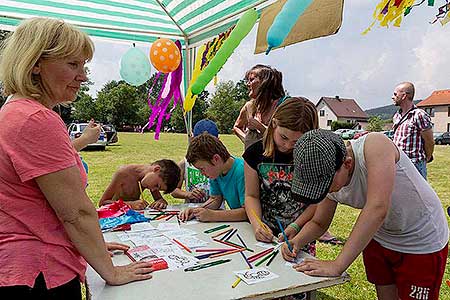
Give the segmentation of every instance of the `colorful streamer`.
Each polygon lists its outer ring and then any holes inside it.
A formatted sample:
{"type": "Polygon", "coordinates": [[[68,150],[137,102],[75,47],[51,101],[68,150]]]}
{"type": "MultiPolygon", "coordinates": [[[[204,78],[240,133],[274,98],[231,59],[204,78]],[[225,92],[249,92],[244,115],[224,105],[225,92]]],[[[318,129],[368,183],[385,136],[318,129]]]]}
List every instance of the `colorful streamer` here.
{"type": "Polygon", "coordinates": [[[387,27],[391,24],[398,27],[400,26],[404,15],[407,9],[413,6],[415,0],[383,0],[377,5],[373,14],[374,20],[370,26],[362,33],[364,35],[368,33],[378,20],[380,22],[380,26],[387,27]]]}
{"type": "MultiPolygon", "coordinates": [[[[176,107],[178,103],[182,102],[181,90],[180,87],[182,79],[182,63],[180,63],[178,67],[174,72],[170,72],[167,76],[164,77],[163,84],[156,100],[152,104],[151,92],[155,86],[159,79],[159,78],[163,73],[159,71],[156,75],[153,83],[149,89],[148,94],[148,104],[151,110],[148,123],[145,125],[150,129],[156,121],[155,135],[154,139],[159,140],[162,123],[164,119],[169,120],[172,112],[176,107]],[[173,97],[173,106],[172,108],[168,113],[167,110],[173,97]]],[[[181,54],[181,43],[177,40],[175,43],[181,54]]]]}

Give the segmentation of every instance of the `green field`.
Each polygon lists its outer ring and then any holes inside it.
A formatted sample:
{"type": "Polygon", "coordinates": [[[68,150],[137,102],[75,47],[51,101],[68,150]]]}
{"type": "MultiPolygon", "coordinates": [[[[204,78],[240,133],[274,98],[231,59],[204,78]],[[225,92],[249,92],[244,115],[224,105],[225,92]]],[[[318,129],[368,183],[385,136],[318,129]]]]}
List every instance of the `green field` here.
{"type": "MultiPolygon", "coordinates": [[[[159,141],[154,141],[153,134],[147,133],[143,134],[135,133],[119,133],[119,143],[107,147],[106,151],[82,151],[82,156],[88,163],[90,167],[88,193],[94,203],[97,204],[113,173],[118,167],[124,164],[140,164],[149,163],[160,158],[169,158],[178,162],[184,157],[187,145],[187,137],[183,134],[161,134],[159,141]]],[[[351,282],[339,286],[320,290],[317,299],[377,299],[374,287],[366,281],[361,255],[347,270],[351,277],[351,282]]],[[[450,206],[450,146],[436,146],[433,163],[429,164],[428,173],[429,181],[439,196],[445,208],[450,206]]],[[[346,239],[360,211],[347,207],[339,205],[331,227],[331,232],[340,238],[346,239]]],[[[243,144],[234,135],[221,135],[221,139],[233,155],[241,156],[243,150],[243,144]]],[[[318,243],[318,257],[322,259],[334,259],[342,248],[339,246],[331,246],[318,243]]],[[[439,299],[450,299],[450,289],[445,283],[446,278],[450,279],[450,269],[448,262],[439,299]]],[[[169,194],[165,198],[172,203],[177,203],[169,194]]],[[[146,199],[151,199],[150,195],[146,193],[146,199]]]]}

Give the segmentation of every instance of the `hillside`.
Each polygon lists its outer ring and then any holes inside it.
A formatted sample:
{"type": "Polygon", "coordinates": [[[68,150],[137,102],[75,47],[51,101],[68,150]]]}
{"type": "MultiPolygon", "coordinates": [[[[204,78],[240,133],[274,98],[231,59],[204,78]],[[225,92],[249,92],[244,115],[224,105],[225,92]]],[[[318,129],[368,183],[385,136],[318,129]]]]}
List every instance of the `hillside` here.
{"type": "MultiPolygon", "coordinates": [[[[392,118],[394,114],[398,109],[399,108],[394,105],[392,104],[393,105],[389,105],[371,109],[369,109],[365,111],[370,117],[375,116],[379,116],[384,120],[392,119],[392,118]]],[[[414,103],[416,104],[423,100],[415,100],[414,103]]]]}

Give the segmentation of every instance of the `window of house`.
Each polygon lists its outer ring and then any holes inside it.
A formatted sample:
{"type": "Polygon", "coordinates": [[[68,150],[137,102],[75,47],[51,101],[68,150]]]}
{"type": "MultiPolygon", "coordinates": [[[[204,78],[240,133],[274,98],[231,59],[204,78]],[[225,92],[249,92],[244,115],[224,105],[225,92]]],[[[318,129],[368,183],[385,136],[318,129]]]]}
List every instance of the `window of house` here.
{"type": "Polygon", "coordinates": [[[450,118],[450,105],[448,108],[448,115],[450,118]]]}
{"type": "Polygon", "coordinates": [[[332,122],[332,120],[327,120],[327,126],[331,126],[332,122]]]}
{"type": "Polygon", "coordinates": [[[434,108],[430,107],[431,108],[425,108],[425,112],[426,112],[432,117],[434,117],[434,108]]]}
{"type": "Polygon", "coordinates": [[[450,132],[450,123],[448,123],[447,126],[447,132],[450,132]]]}
{"type": "MultiPolygon", "coordinates": [[[[321,109],[323,110],[320,110],[320,117],[326,116],[325,115],[325,110],[321,109]]],[[[450,111],[450,110],[449,109],[449,111],[450,111]]]]}

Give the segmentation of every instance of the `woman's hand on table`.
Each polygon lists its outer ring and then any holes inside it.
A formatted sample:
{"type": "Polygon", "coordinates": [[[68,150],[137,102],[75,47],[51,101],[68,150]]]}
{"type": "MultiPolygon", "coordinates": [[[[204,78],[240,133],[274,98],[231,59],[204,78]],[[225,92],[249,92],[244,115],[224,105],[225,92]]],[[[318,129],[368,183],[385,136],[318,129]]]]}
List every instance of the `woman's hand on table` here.
{"type": "Polygon", "coordinates": [[[153,271],[152,267],[152,263],[148,262],[134,262],[124,266],[114,266],[114,274],[112,274],[111,279],[106,280],[107,284],[112,285],[122,285],[130,282],[149,279],[152,278],[151,272],[153,271]]]}

